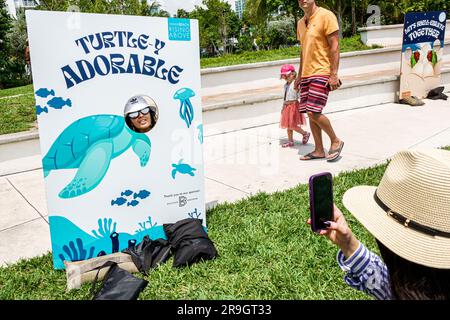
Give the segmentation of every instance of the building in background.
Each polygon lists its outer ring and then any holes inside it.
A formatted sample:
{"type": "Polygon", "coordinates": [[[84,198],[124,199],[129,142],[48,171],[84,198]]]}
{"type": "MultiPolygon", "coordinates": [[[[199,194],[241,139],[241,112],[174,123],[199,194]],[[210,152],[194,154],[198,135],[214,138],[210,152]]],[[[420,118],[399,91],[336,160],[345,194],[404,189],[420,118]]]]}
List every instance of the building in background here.
{"type": "Polygon", "coordinates": [[[39,6],[39,1],[37,0],[14,0],[14,1],[16,8],[24,7],[27,8],[32,8],[37,6],[38,4],[39,6]]]}
{"type": "Polygon", "coordinates": [[[235,10],[240,19],[242,19],[245,8],[246,2],[246,0],[236,0],[235,3],[235,10]]]}
{"type": "Polygon", "coordinates": [[[8,9],[10,13],[13,17],[16,17],[16,10],[20,8],[33,8],[40,4],[38,0],[7,0],[6,2],[8,9]]]}

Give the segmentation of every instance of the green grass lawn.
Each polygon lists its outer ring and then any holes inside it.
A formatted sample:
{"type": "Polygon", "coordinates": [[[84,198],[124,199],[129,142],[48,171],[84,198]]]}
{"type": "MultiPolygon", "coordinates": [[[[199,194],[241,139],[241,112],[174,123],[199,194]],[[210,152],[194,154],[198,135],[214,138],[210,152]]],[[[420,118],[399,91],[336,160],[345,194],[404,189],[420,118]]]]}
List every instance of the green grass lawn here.
{"type": "MultiPolygon", "coordinates": [[[[314,234],[306,223],[309,216],[307,185],[303,184],[287,191],[271,194],[261,193],[233,204],[222,204],[207,213],[207,221],[210,237],[214,242],[219,254],[217,259],[196,264],[191,267],[176,269],[172,268],[173,258],[146,277],[150,283],[140,297],[142,299],[297,299],[370,299],[366,295],[348,287],[343,280],[343,274],[336,262],[337,249],[325,238],[314,234]]],[[[79,290],[65,292],[66,280],[64,271],[53,271],[51,255],[47,255],[25,261],[0,269],[0,299],[90,299],[89,292],[90,285],[86,284],[79,290]]],[[[385,169],[385,164],[377,167],[340,174],[334,181],[335,200],[338,206],[343,209],[341,201],[345,191],[354,186],[364,184],[377,185],[385,169]]],[[[355,234],[371,249],[376,249],[375,241],[356,220],[348,214],[346,216],[355,234]]]]}
{"type": "MultiPolygon", "coordinates": [[[[294,58],[299,58],[299,47],[292,47],[290,48],[285,48],[274,50],[264,51],[246,52],[239,54],[233,54],[225,55],[220,57],[206,58],[201,58],[201,68],[208,68],[225,66],[243,64],[259,62],[272,61],[294,58]]],[[[355,37],[341,39],[340,44],[340,49],[342,53],[345,52],[358,51],[372,49],[381,47],[375,45],[370,47],[363,44],[361,41],[359,36],[353,36],[355,37]]]]}
{"type": "Polygon", "coordinates": [[[18,95],[29,94],[33,94],[33,85],[27,85],[25,86],[19,87],[6,89],[0,90],[0,98],[4,97],[8,97],[18,95]]]}
{"type": "MultiPolygon", "coordinates": [[[[295,299],[299,300],[316,299],[370,299],[370,297],[347,286],[343,280],[343,274],[336,261],[337,247],[333,245],[325,238],[314,234],[306,223],[309,216],[308,205],[308,186],[303,184],[289,190],[270,194],[260,193],[250,198],[231,204],[222,204],[207,213],[207,222],[210,236],[219,252],[219,257],[215,260],[198,263],[190,267],[178,269],[172,268],[173,257],[163,265],[151,272],[146,278],[150,283],[141,294],[139,299],[273,299],[295,299]]],[[[0,299],[90,299],[89,291],[90,284],[83,285],[81,289],[67,293],[65,272],[53,270],[51,254],[23,261],[0,269],[0,299]]],[[[360,185],[378,185],[387,165],[383,165],[339,174],[334,180],[334,195],[337,206],[342,209],[350,226],[357,237],[370,249],[379,254],[375,240],[345,209],[342,204],[343,194],[350,188],[360,185]]],[[[450,147],[444,148],[450,151],[450,147]]]]}
{"type": "Polygon", "coordinates": [[[33,126],[33,122],[36,120],[35,103],[35,98],[33,92],[33,88],[32,84],[27,86],[2,90],[0,90],[0,134],[6,134],[29,130],[33,126]]]}

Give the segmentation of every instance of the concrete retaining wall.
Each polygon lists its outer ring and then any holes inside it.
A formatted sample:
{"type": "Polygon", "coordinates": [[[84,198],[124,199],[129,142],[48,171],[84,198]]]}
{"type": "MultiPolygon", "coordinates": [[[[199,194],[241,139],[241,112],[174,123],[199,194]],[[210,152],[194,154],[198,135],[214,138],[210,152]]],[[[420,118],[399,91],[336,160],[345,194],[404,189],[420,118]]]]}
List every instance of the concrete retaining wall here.
{"type": "MultiPolygon", "coordinates": [[[[240,65],[205,69],[201,71],[201,76],[202,88],[209,88],[219,86],[271,78],[276,78],[282,65],[287,63],[294,64],[298,69],[299,59],[291,59],[258,63],[240,65]]],[[[391,48],[386,48],[344,53],[341,54],[339,73],[343,75],[357,74],[397,68],[400,70],[401,46],[391,48]]],[[[444,60],[450,61],[450,39],[446,43],[444,60]]]]}
{"type": "MultiPolygon", "coordinates": [[[[390,46],[402,46],[402,37],[404,25],[402,24],[397,24],[395,25],[389,25],[360,28],[359,29],[363,43],[369,46],[373,45],[390,46]]],[[[447,20],[446,29],[446,39],[450,41],[450,20],[447,20]]]]}
{"type": "MultiPolygon", "coordinates": [[[[216,133],[222,133],[276,123],[280,116],[280,112],[283,98],[281,94],[277,95],[272,94],[245,101],[231,101],[223,105],[211,106],[203,110],[203,120],[209,131],[204,134],[208,135],[210,131],[216,133]]],[[[330,94],[327,106],[324,112],[326,114],[368,107],[386,103],[390,103],[398,101],[399,81],[399,76],[390,76],[377,79],[365,81],[360,81],[349,84],[345,84],[338,90],[330,94]]],[[[445,92],[450,92],[450,69],[443,71],[441,84],[445,86],[445,92]]]]}

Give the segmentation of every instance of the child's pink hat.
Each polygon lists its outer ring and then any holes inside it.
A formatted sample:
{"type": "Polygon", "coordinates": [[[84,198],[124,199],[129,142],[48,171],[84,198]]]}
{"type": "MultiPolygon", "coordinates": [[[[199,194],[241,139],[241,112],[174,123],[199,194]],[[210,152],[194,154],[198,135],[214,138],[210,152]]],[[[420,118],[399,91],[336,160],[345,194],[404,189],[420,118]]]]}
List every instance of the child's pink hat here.
{"type": "Polygon", "coordinates": [[[291,73],[291,72],[295,72],[295,67],[293,65],[289,64],[286,64],[281,67],[280,76],[285,75],[287,75],[291,73]]]}

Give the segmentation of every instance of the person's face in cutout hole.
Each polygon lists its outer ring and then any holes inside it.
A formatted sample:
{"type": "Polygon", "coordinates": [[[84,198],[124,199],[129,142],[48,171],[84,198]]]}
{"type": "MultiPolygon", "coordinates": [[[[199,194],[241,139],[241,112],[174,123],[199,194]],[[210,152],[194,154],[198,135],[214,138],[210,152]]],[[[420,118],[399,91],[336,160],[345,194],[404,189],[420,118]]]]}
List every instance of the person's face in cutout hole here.
{"type": "Polygon", "coordinates": [[[147,107],[143,109],[129,114],[129,117],[133,126],[137,132],[144,133],[149,131],[154,124],[152,123],[152,119],[150,115],[150,107],[147,107]]]}
{"type": "Polygon", "coordinates": [[[136,132],[140,133],[144,133],[148,132],[153,129],[156,124],[158,116],[158,110],[156,104],[153,99],[147,96],[142,95],[136,96],[129,99],[125,107],[125,114],[126,122],[130,129],[136,132]]]}

